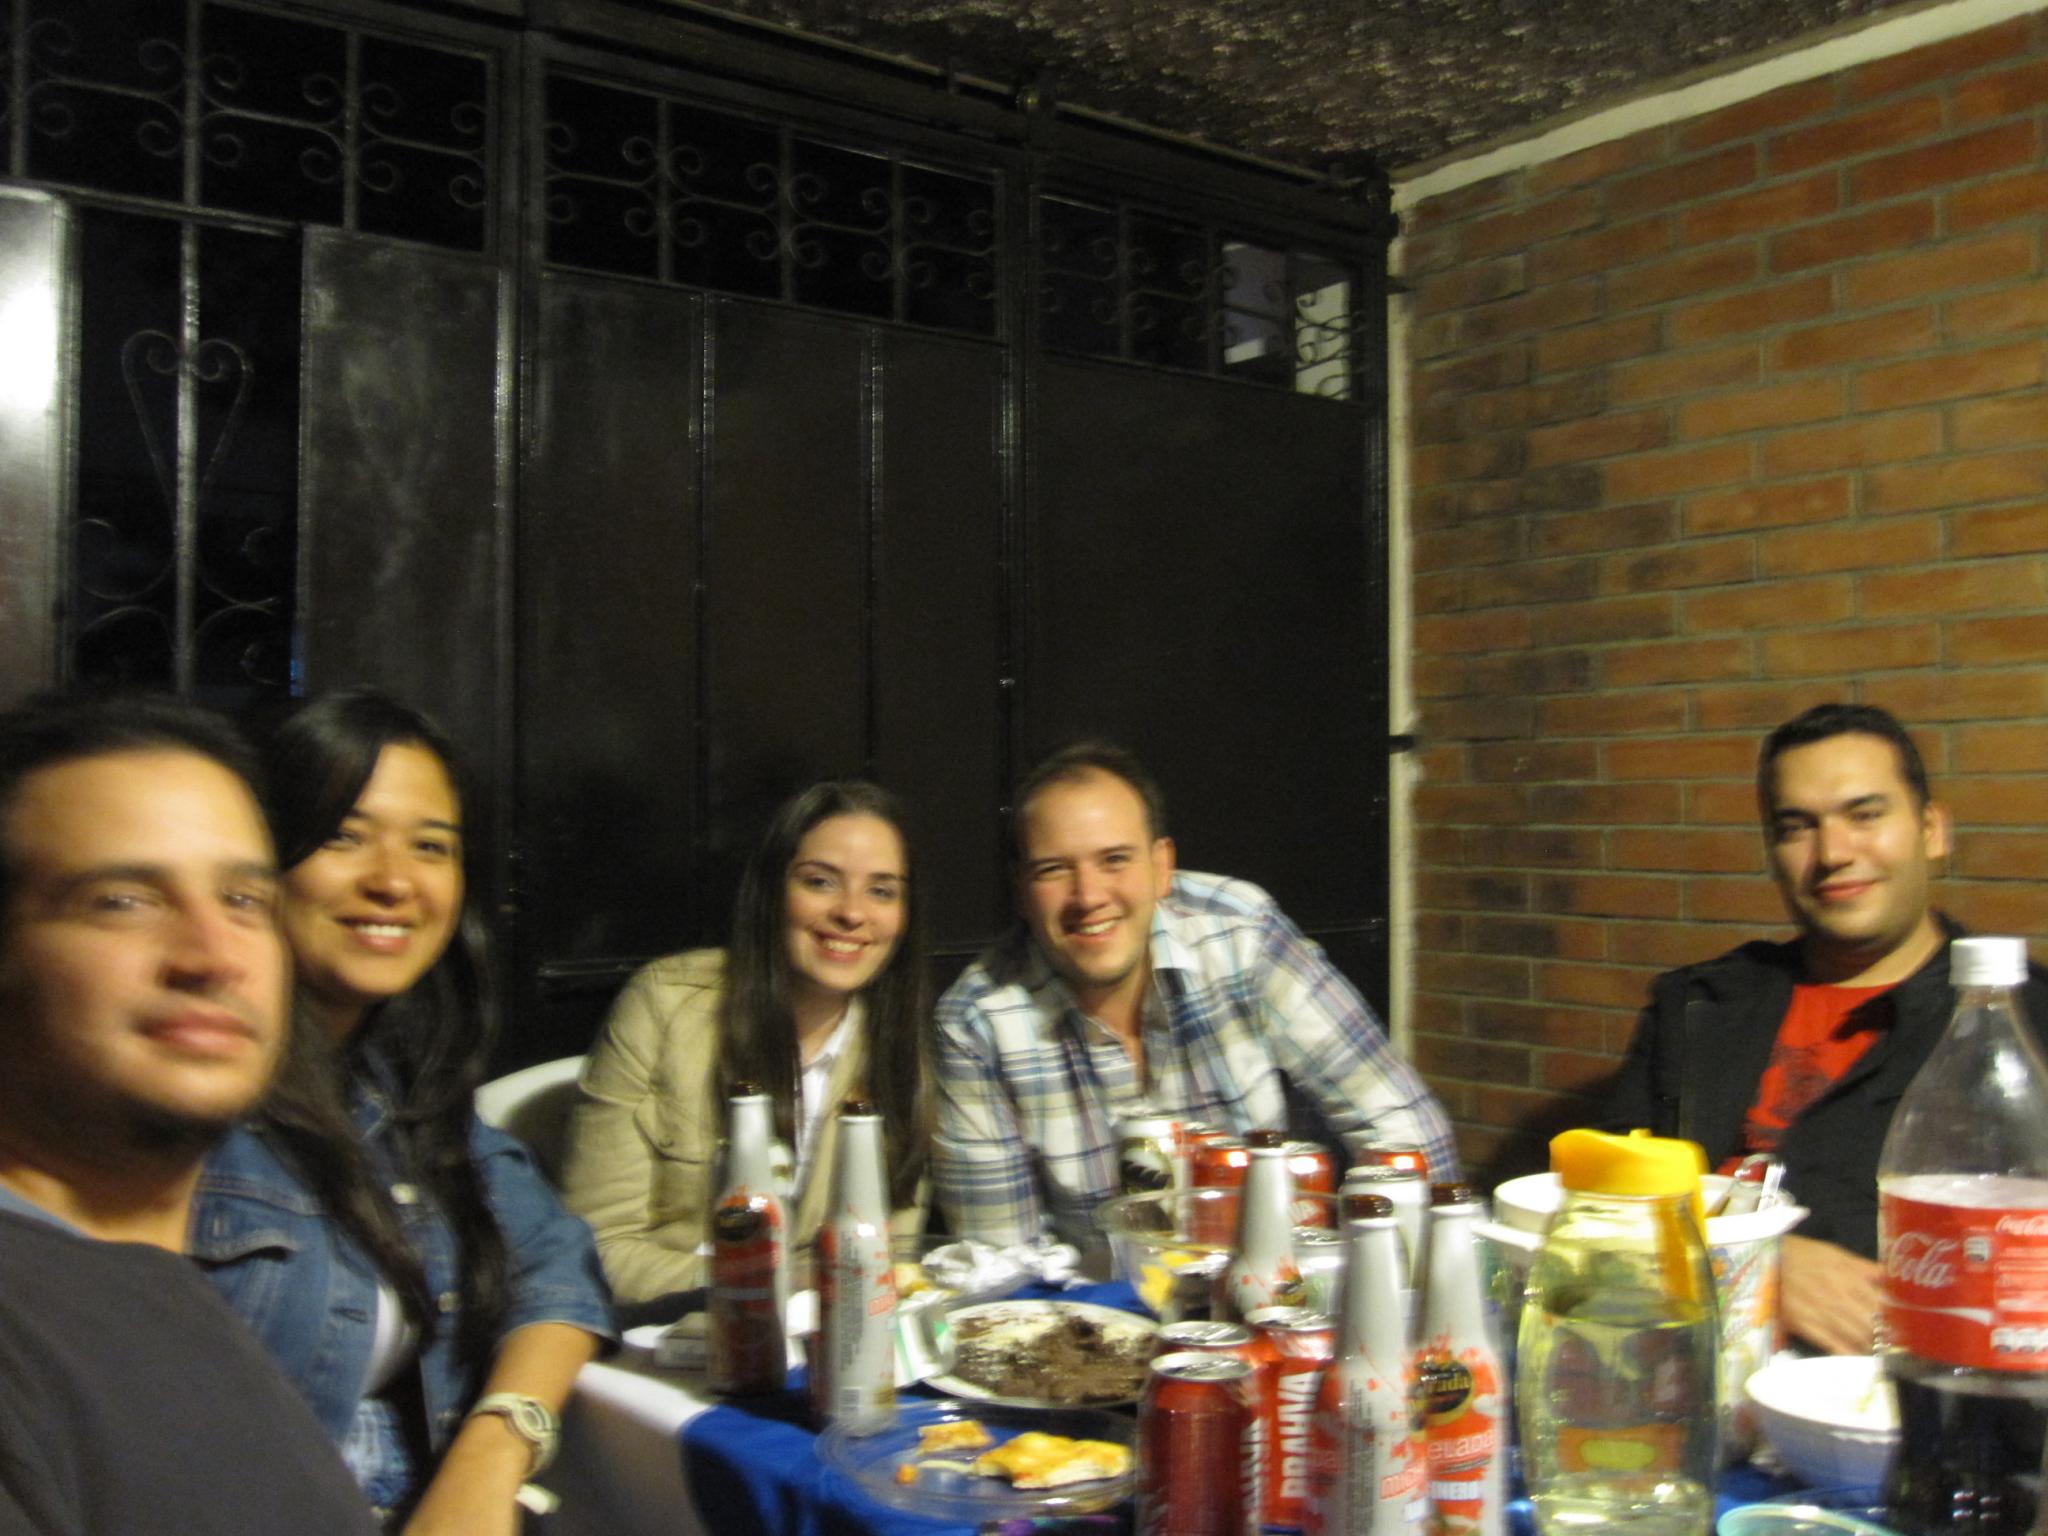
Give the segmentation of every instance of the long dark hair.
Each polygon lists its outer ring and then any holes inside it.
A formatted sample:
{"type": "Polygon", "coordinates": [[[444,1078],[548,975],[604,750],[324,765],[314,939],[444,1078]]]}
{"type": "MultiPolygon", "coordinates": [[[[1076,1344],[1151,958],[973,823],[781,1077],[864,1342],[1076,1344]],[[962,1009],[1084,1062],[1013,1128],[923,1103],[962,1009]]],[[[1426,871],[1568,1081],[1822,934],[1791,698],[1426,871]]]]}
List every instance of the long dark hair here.
{"type": "MultiPolygon", "coordinates": [[[[474,1361],[488,1357],[506,1304],[508,1257],[469,1145],[472,1094],[484,1075],[495,1024],[486,929],[467,900],[449,944],[412,990],[373,1006],[347,1042],[332,1042],[300,1006],[291,1050],[260,1119],[298,1164],[335,1220],[367,1253],[398,1294],[410,1321],[425,1331],[437,1310],[420,1260],[354,1126],[349,1104],[351,1082],[373,1071],[389,1098],[394,1138],[406,1179],[423,1190],[455,1234],[464,1305],[462,1346],[474,1361]]],[[[434,754],[448,774],[460,807],[472,804],[459,759],[445,735],[429,718],[376,690],[359,688],[330,693],[299,706],[274,725],[262,742],[267,773],[266,804],[282,867],[288,871],[322,847],[354,809],[387,746],[415,746],[434,754]]],[[[470,843],[462,842],[467,877],[470,843]]]]}
{"type": "Polygon", "coordinates": [[[867,1092],[882,1113],[893,1206],[907,1205],[927,1159],[933,1119],[929,1064],[930,1001],[922,918],[922,896],[902,812],[888,792],[864,781],[833,781],[813,786],[782,804],[744,870],[737,899],[718,1021],[721,1083],[751,1081],[770,1094],[779,1134],[794,1147],[796,1092],[801,1071],[787,942],[787,878],[798,847],[808,831],[831,817],[867,814],[890,824],[904,845],[906,906],[903,929],[884,967],[862,994],[866,1012],[867,1092]]]}

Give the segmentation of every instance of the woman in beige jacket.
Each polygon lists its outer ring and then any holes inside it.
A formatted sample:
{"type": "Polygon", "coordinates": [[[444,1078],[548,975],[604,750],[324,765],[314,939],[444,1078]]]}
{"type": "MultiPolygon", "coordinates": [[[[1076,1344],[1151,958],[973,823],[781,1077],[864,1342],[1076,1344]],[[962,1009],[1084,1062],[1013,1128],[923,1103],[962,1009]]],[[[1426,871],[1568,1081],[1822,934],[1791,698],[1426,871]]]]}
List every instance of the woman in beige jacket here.
{"type": "Polygon", "coordinates": [[[929,1000],[915,886],[901,816],[890,796],[873,785],[849,781],[817,785],[783,805],[742,876],[730,947],[666,956],[637,972],[619,997],[585,1068],[570,1129],[562,1182],[567,1205],[589,1222],[618,1301],[641,1303],[705,1284],[707,1216],[730,1084],[749,1080],[771,1094],[779,1140],[794,1152],[792,1247],[799,1283],[808,1283],[809,1249],[825,1216],[836,1141],[836,1107],[850,1095],[872,1098],[882,1110],[896,1230],[915,1233],[922,1224],[925,1161],[930,1141],[929,1000]]]}

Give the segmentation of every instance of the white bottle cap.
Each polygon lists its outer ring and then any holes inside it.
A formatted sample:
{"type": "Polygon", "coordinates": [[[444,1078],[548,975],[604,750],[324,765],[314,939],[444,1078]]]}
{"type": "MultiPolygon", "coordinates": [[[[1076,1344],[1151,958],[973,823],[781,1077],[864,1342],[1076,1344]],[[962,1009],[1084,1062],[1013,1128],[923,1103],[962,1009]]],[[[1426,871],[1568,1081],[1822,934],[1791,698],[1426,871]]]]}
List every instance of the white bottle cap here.
{"type": "Polygon", "coordinates": [[[1950,979],[1953,986],[2016,986],[2026,981],[2027,951],[2025,939],[2013,937],[1971,937],[1953,940],[1950,950],[1950,979]]]}

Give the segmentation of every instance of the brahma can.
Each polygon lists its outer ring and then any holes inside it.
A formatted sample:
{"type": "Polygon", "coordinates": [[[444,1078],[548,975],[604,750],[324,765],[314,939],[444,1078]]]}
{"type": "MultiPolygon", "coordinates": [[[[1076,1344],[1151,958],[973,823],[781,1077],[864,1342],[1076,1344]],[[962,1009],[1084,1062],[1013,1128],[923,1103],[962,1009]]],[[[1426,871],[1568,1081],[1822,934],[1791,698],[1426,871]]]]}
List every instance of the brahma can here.
{"type": "Polygon", "coordinates": [[[1261,1496],[1261,1529],[1267,1533],[1297,1533],[1303,1529],[1310,1470],[1312,1418],[1322,1374],[1334,1355],[1335,1332],[1331,1317],[1299,1306],[1256,1309],[1246,1317],[1256,1334],[1253,1344],[1254,1380],[1264,1446],[1265,1481],[1261,1496]]]}
{"type": "Polygon", "coordinates": [[[1245,1360],[1212,1353],[1178,1352],[1155,1357],[1140,1400],[1138,1418],[1139,1477],[1136,1498],[1137,1536],[1257,1536],[1263,1450],[1253,1392],[1253,1369],[1245,1360]]]}

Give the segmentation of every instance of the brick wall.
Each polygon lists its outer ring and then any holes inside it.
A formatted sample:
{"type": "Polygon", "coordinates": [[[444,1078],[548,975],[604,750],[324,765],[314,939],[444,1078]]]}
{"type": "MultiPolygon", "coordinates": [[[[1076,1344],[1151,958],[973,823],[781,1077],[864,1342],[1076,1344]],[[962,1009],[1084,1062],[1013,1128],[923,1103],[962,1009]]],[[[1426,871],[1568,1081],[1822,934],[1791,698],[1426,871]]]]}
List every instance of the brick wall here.
{"type": "Polygon", "coordinates": [[[1960,826],[1940,900],[1970,925],[2048,940],[2048,66],[2048,13],[2038,13],[1454,190],[1419,205],[1409,217],[1413,680],[1423,741],[1415,800],[1416,1056],[1458,1123],[1468,1160],[1501,1174],[1541,1165],[1543,1138],[1579,1118],[1612,1069],[1654,972],[1787,927],[1764,863],[1749,777],[1762,731],[1812,703],[1841,698],[1884,703],[1916,729],[1960,826]]]}

